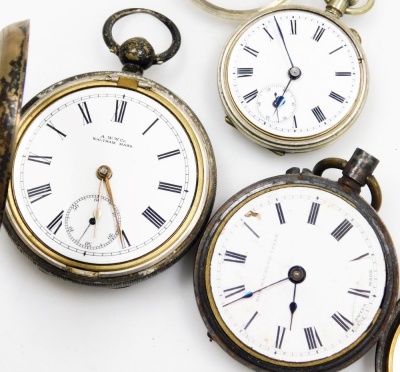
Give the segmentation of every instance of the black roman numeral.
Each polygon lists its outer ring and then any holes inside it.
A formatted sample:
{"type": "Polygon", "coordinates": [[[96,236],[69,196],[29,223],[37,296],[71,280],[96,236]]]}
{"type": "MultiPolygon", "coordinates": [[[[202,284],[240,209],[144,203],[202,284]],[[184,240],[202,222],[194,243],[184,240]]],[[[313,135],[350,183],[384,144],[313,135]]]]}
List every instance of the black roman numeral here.
{"type": "Polygon", "coordinates": [[[244,329],[245,330],[248,328],[258,314],[258,312],[256,311],[245,326],[244,329]]]}
{"type": "Polygon", "coordinates": [[[51,189],[50,184],[45,184],[47,185],[44,185],[32,188],[27,190],[28,196],[32,204],[37,201],[49,195],[51,195],[51,189]]]}
{"type": "Polygon", "coordinates": [[[159,182],[159,185],[158,189],[160,190],[167,191],[175,193],[181,193],[182,189],[182,186],[172,184],[163,182],[159,182]]]}
{"type": "Polygon", "coordinates": [[[350,231],[353,226],[346,218],[331,234],[337,241],[339,241],[350,231]]]}
{"type": "Polygon", "coordinates": [[[230,251],[226,251],[224,261],[238,263],[242,263],[244,264],[246,262],[247,256],[242,254],[237,253],[230,251]]]}
{"type": "Polygon", "coordinates": [[[79,103],[78,106],[82,114],[85,124],[87,124],[92,123],[92,122],[88,108],[87,103],[85,102],[81,102],[83,103],[79,103]]]}
{"type": "Polygon", "coordinates": [[[354,259],[350,260],[350,262],[359,261],[357,260],[362,260],[364,258],[369,256],[369,253],[366,253],[362,255],[358,257],[357,257],[354,259]]]}
{"type": "Polygon", "coordinates": [[[177,150],[169,151],[169,152],[158,155],[157,154],[158,160],[160,160],[173,156],[178,155],[180,154],[180,150],[179,149],[177,150]]]}
{"type": "Polygon", "coordinates": [[[325,31],[326,30],[322,27],[318,26],[318,27],[313,37],[313,40],[317,41],[318,42],[319,42],[325,31]]]}
{"type": "Polygon", "coordinates": [[[338,51],[342,49],[343,47],[344,46],[340,46],[340,47],[334,50],[329,53],[330,55],[333,54],[338,51]]]}
{"type": "Polygon", "coordinates": [[[49,229],[55,236],[56,234],[62,225],[62,220],[64,211],[61,211],[47,226],[48,230],[49,229]]]}
{"type": "Polygon", "coordinates": [[[354,323],[353,323],[348,319],[338,312],[336,312],[336,313],[332,315],[332,319],[335,320],[336,323],[347,332],[351,327],[352,326],[354,326],[354,323]]]}
{"type": "Polygon", "coordinates": [[[317,217],[319,212],[320,204],[318,203],[313,202],[311,208],[310,213],[308,219],[308,223],[314,225],[315,225],[317,217]]]}
{"type": "Polygon", "coordinates": [[[273,36],[270,34],[266,27],[263,28],[265,32],[266,32],[269,37],[271,41],[274,40],[273,36]]]}
{"type": "Polygon", "coordinates": [[[335,72],[335,76],[342,77],[348,77],[352,75],[352,73],[350,72],[335,72]]]}
{"type": "Polygon", "coordinates": [[[371,292],[368,290],[364,290],[352,288],[351,287],[348,291],[348,293],[354,295],[359,296],[365,298],[369,298],[371,292]]]}
{"type": "Polygon", "coordinates": [[[285,220],[282,208],[280,203],[277,203],[275,204],[278,215],[278,216],[280,223],[281,224],[285,224],[285,220]]]}
{"type": "Polygon", "coordinates": [[[154,225],[158,228],[162,228],[161,227],[166,221],[149,206],[142,214],[145,217],[154,225]]]}
{"type": "Polygon", "coordinates": [[[245,77],[251,77],[253,74],[253,68],[237,68],[237,74],[238,78],[245,77]]]}
{"type": "Polygon", "coordinates": [[[257,89],[243,96],[244,100],[248,103],[257,97],[258,93],[258,90],[257,89]]]}
{"type": "Polygon", "coordinates": [[[129,240],[124,230],[122,230],[122,235],[123,239],[126,243],[129,248],[131,245],[129,240]]]}
{"type": "Polygon", "coordinates": [[[115,112],[113,117],[113,121],[115,122],[122,123],[123,121],[127,105],[127,102],[125,101],[116,100],[115,112]]]}
{"type": "Polygon", "coordinates": [[[275,348],[277,349],[281,349],[286,329],[285,327],[278,326],[276,339],[275,348]]]}
{"type": "Polygon", "coordinates": [[[236,294],[244,291],[245,290],[245,286],[243,285],[239,285],[241,286],[238,286],[224,290],[223,291],[225,295],[225,298],[228,298],[235,295],[236,294]]]}
{"type": "Polygon", "coordinates": [[[329,97],[330,97],[336,100],[341,103],[343,103],[345,100],[345,98],[336,93],[332,91],[329,95],[329,97]]]}
{"type": "Polygon", "coordinates": [[[245,222],[244,221],[244,226],[246,226],[258,239],[259,237],[259,235],[245,222]]]}
{"type": "Polygon", "coordinates": [[[244,49],[247,52],[255,57],[257,57],[259,53],[259,51],[253,49],[248,46],[244,46],[243,50],[244,49]]]}
{"type": "Polygon", "coordinates": [[[307,327],[309,328],[304,328],[304,330],[308,346],[310,350],[312,350],[323,346],[315,327],[307,327]]]}
{"type": "Polygon", "coordinates": [[[326,118],[321,109],[318,105],[317,107],[313,108],[312,111],[314,115],[318,121],[318,122],[322,122],[327,119],[326,118]]]}
{"type": "Polygon", "coordinates": [[[67,136],[64,133],[59,130],[50,122],[45,125],[47,126],[57,133],[61,139],[63,139],[67,136]]]}
{"type": "Polygon", "coordinates": [[[48,165],[52,164],[51,163],[52,157],[50,156],[41,156],[30,153],[29,157],[28,155],[28,160],[31,161],[48,165]]]}
{"type": "Polygon", "coordinates": [[[159,118],[155,119],[152,123],[142,134],[143,135],[144,135],[158,122],[159,118]]]}
{"type": "Polygon", "coordinates": [[[291,33],[289,34],[293,35],[297,35],[297,21],[295,20],[290,20],[291,26],[291,33]]]}

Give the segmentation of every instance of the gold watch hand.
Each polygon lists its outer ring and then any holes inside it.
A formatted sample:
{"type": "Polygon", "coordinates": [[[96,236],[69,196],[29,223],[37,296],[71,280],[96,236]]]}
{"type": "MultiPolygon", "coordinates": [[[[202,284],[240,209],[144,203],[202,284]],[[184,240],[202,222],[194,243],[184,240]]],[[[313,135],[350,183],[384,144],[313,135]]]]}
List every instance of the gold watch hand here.
{"type": "Polygon", "coordinates": [[[97,175],[99,179],[105,182],[106,187],[109,198],[114,211],[115,220],[116,222],[117,232],[119,236],[121,243],[122,247],[124,247],[124,244],[122,236],[122,232],[118,218],[116,207],[114,201],[110,184],[109,179],[111,178],[112,174],[112,169],[105,165],[103,165],[99,167],[97,171],[97,175]]]}
{"type": "Polygon", "coordinates": [[[93,213],[94,219],[95,217],[94,232],[94,239],[96,236],[96,231],[98,223],[99,218],[100,220],[101,215],[101,211],[100,206],[102,194],[103,179],[100,179],[100,183],[98,193],[98,200],[96,208],[93,213]]]}

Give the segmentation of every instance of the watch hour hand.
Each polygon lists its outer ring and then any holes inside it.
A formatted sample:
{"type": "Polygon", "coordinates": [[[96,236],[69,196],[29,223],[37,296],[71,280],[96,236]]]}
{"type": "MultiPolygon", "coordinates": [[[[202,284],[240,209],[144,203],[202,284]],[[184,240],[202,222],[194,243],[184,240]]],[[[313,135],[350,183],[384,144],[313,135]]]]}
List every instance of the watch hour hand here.
{"type": "Polygon", "coordinates": [[[288,277],[291,282],[294,283],[294,287],[293,296],[292,302],[289,305],[289,309],[291,314],[290,325],[290,331],[292,328],[293,320],[295,311],[296,311],[298,306],[296,301],[297,285],[301,283],[305,280],[306,276],[306,272],[304,268],[300,266],[294,266],[289,270],[288,275],[288,277]]]}
{"type": "Polygon", "coordinates": [[[124,243],[122,235],[122,231],[119,220],[118,220],[116,207],[114,201],[110,183],[109,180],[111,178],[112,174],[112,169],[107,166],[103,165],[98,168],[97,173],[98,178],[102,181],[104,181],[111,204],[113,208],[116,224],[117,232],[121,242],[122,247],[124,247],[124,243]]]}
{"type": "Polygon", "coordinates": [[[297,309],[297,303],[295,302],[296,296],[296,294],[297,284],[294,285],[293,301],[289,304],[289,308],[291,313],[290,328],[289,327],[290,331],[292,328],[294,313],[297,309]]]}
{"type": "Polygon", "coordinates": [[[93,215],[96,223],[94,227],[94,238],[96,237],[96,233],[97,223],[100,218],[102,213],[101,212],[100,206],[101,202],[102,194],[103,178],[102,180],[101,178],[98,193],[98,198],[97,205],[94,211],[93,210],[93,215]]]}
{"type": "MultiPolygon", "coordinates": [[[[285,95],[290,85],[293,80],[297,80],[301,75],[301,70],[297,67],[291,67],[288,72],[289,80],[282,93],[282,95],[278,96],[276,94],[276,97],[272,104],[274,108],[275,106],[275,110],[273,115],[277,114],[279,107],[280,107],[286,103],[285,95]]],[[[279,121],[279,115],[278,117],[278,123],[279,121]]]]}

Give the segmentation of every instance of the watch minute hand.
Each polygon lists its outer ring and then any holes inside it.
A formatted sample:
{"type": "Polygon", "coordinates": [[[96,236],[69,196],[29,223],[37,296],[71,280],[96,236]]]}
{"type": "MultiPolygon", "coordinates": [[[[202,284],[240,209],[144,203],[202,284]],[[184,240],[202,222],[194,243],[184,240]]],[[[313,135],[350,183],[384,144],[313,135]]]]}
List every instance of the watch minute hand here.
{"type": "Polygon", "coordinates": [[[274,15],[274,19],[278,29],[279,34],[282,40],[287,54],[292,68],[294,65],[292,61],[291,57],[286,44],[282,31],[278,22],[275,16],[274,15]]]}
{"type": "Polygon", "coordinates": [[[232,301],[223,305],[224,307],[245,298],[249,298],[253,296],[254,294],[272,286],[273,286],[289,279],[289,277],[286,277],[286,278],[279,280],[273,283],[267,285],[254,291],[247,291],[243,296],[232,301]]]}

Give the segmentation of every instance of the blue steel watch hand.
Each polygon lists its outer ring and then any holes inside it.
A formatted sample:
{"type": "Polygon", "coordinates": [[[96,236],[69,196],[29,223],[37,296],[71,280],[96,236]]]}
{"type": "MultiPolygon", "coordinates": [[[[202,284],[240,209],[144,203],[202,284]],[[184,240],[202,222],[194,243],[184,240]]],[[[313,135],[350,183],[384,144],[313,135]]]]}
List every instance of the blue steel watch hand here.
{"type": "Polygon", "coordinates": [[[292,68],[294,65],[291,58],[290,54],[288,50],[286,42],[281,29],[279,24],[275,16],[274,15],[274,19],[280,36],[282,40],[287,54],[292,68]]]}
{"type": "Polygon", "coordinates": [[[224,307],[245,298],[249,298],[253,296],[256,293],[268,288],[285,281],[289,279],[289,277],[286,277],[286,278],[279,280],[275,282],[262,287],[256,290],[252,291],[247,291],[243,296],[223,305],[224,307]]]}

